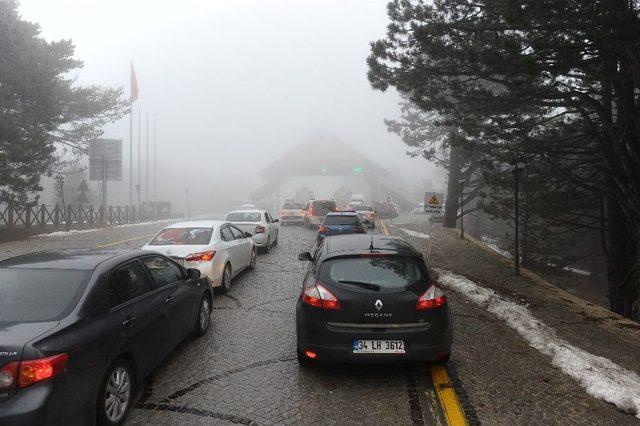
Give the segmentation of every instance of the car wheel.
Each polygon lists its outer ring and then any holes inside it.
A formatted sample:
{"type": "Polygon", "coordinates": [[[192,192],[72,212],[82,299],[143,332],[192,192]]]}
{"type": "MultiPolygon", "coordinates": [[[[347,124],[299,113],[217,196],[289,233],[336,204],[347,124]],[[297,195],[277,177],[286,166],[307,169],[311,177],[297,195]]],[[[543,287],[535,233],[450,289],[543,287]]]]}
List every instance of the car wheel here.
{"type": "Polygon", "coordinates": [[[274,246],[277,246],[278,244],[278,232],[276,232],[276,237],[273,243],[274,246]]]}
{"type": "Polygon", "coordinates": [[[231,268],[228,262],[225,266],[223,273],[222,282],[220,287],[222,292],[225,293],[229,291],[231,284],[231,268]]]}
{"type": "Polygon", "coordinates": [[[107,371],[101,384],[98,396],[97,413],[97,423],[100,425],[122,425],[131,406],[133,394],[133,379],[131,367],[128,362],[123,359],[118,359],[107,371]]]}
{"type": "Polygon", "coordinates": [[[194,331],[195,336],[198,337],[204,336],[207,332],[209,328],[211,319],[212,308],[211,307],[211,301],[208,295],[204,294],[201,300],[197,318],[196,319],[196,325],[194,331]]]}
{"type": "Polygon", "coordinates": [[[257,261],[257,249],[254,247],[251,254],[250,261],[248,266],[250,270],[255,270],[257,261]]]}
{"type": "Polygon", "coordinates": [[[266,243],[266,244],[264,248],[264,252],[267,253],[269,253],[271,245],[271,241],[269,236],[266,243]]]}

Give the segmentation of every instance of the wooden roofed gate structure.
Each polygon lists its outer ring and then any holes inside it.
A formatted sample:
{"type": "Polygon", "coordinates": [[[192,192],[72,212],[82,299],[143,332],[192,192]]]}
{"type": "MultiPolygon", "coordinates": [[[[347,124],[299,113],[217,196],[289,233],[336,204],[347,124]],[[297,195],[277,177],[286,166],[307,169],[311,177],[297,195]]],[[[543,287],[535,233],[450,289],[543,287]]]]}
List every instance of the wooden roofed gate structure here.
{"type": "Polygon", "coordinates": [[[386,185],[385,181],[388,171],[365,155],[338,137],[326,131],[319,131],[309,137],[274,161],[259,173],[261,177],[265,179],[265,183],[251,193],[254,202],[267,201],[268,205],[278,207],[281,201],[279,191],[283,184],[291,177],[326,176],[359,176],[370,185],[372,202],[385,200],[388,194],[404,209],[410,209],[414,204],[404,196],[386,185]]]}

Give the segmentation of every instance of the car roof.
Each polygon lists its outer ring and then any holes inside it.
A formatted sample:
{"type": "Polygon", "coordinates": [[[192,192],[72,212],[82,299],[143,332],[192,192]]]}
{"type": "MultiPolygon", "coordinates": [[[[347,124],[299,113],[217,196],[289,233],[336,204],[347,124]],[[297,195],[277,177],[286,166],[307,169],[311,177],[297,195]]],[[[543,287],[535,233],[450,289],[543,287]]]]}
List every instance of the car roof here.
{"type": "Polygon", "coordinates": [[[213,228],[219,225],[226,223],[226,221],[214,220],[195,220],[191,221],[187,221],[175,223],[165,227],[166,228],[213,228]]]}
{"type": "Polygon", "coordinates": [[[72,270],[94,270],[98,265],[107,260],[116,259],[123,261],[139,256],[145,252],[138,250],[91,249],[77,249],[75,250],[45,251],[35,252],[21,255],[0,261],[0,269],[49,269],[72,270]]]}
{"type": "Polygon", "coordinates": [[[266,210],[254,209],[243,209],[239,210],[234,210],[229,212],[228,214],[233,213],[266,213],[266,210]]]}
{"type": "Polygon", "coordinates": [[[381,253],[404,255],[414,257],[421,257],[420,253],[417,251],[403,239],[399,237],[389,235],[373,234],[349,234],[345,235],[330,236],[325,238],[324,244],[326,248],[326,257],[332,257],[344,255],[367,254],[372,252],[371,248],[373,245],[373,252],[383,252],[381,253]]]}
{"type": "Polygon", "coordinates": [[[353,211],[338,211],[336,212],[330,212],[325,215],[327,216],[354,216],[357,214],[353,211]]]}

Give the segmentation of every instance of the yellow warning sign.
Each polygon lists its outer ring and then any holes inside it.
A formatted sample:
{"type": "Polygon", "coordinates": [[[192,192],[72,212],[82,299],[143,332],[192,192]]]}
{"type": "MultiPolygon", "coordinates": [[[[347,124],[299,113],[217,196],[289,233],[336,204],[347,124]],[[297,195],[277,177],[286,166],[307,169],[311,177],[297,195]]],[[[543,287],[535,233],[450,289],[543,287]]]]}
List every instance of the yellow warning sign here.
{"type": "Polygon", "coordinates": [[[440,204],[435,194],[433,194],[430,198],[428,202],[429,205],[432,206],[437,206],[440,204]]]}

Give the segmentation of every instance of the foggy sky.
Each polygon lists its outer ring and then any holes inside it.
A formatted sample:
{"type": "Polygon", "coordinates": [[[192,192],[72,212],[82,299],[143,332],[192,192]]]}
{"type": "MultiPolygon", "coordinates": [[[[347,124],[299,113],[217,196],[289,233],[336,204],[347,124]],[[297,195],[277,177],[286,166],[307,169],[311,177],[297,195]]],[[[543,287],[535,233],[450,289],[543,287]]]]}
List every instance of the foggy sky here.
{"type": "MultiPolygon", "coordinates": [[[[76,46],[76,58],[83,60],[85,66],[74,76],[80,84],[98,84],[123,87],[129,95],[129,62],[133,61],[138,77],[140,100],[134,105],[145,113],[158,114],[159,198],[179,198],[186,186],[197,199],[199,191],[208,194],[212,186],[237,182],[261,183],[257,171],[317,130],[328,130],[387,168],[402,171],[408,181],[432,177],[433,167],[421,159],[411,159],[405,155],[406,148],[397,136],[387,132],[382,119],[397,117],[399,96],[394,92],[382,93],[371,89],[366,77],[369,43],[385,34],[387,22],[386,0],[321,1],[211,1],[21,0],[20,11],[24,18],[39,23],[46,39],[71,38],[76,46]]],[[[123,138],[126,165],[128,152],[129,123],[127,118],[105,129],[105,137],[123,138]]],[[[127,179],[120,185],[121,203],[128,199],[127,179]]]]}

